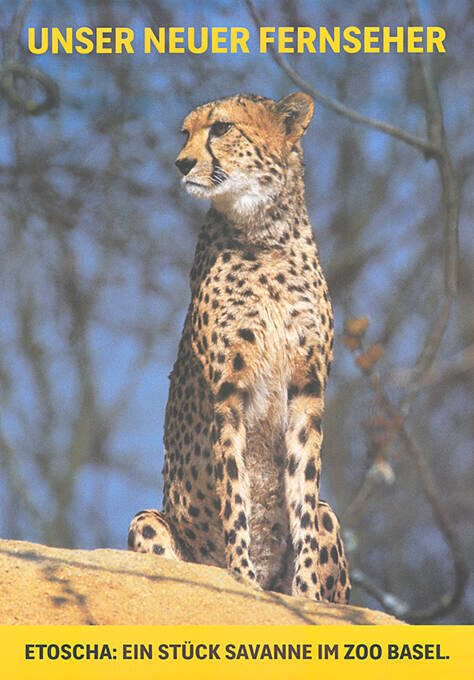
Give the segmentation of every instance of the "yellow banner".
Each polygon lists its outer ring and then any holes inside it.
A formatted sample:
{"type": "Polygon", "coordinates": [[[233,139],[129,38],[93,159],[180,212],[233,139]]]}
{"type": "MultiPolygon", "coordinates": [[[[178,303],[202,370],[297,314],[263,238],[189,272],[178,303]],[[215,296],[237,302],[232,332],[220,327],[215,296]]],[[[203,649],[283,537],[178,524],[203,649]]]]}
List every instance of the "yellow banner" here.
{"type": "Polygon", "coordinates": [[[0,631],[0,677],[9,680],[75,679],[98,680],[191,678],[197,680],[257,678],[261,680],[296,680],[322,678],[329,680],[338,678],[417,679],[427,677],[431,680],[474,678],[473,626],[377,626],[369,627],[347,626],[182,626],[178,627],[156,626],[1,626],[0,631]]]}

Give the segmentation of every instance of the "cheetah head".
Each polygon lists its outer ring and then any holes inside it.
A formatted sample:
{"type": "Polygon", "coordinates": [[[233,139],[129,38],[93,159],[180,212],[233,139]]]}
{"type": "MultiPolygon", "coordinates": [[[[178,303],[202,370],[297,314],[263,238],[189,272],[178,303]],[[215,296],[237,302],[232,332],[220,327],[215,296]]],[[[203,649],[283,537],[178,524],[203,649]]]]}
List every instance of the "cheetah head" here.
{"type": "Polygon", "coordinates": [[[299,142],[313,116],[314,106],[312,99],[304,93],[294,93],[277,102],[253,95],[237,95],[208,103],[192,111],[184,121],[182,131],[187,137],[186,142],[175,163],[183,176],[182,183],[192,196],[211,199],[218,210],[233,217],[253,214],[265,205],[275,200],[287,183],[289,174],[301,168],[302,163],[301,148],[299,142]]]}

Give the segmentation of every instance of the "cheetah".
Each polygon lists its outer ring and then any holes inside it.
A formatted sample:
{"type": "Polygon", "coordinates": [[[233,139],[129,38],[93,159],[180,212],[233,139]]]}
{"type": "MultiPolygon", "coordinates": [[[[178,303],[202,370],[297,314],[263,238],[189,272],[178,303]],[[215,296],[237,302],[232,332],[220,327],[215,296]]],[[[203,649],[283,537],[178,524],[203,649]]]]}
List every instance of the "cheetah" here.
{"type": "Polygon", "coordinates": [[[182,130],[187,139],[176,161],[185,189],[194,197],[211,199],[212,204],[199,235],[191,276],[191,300],[172,373],[165,419],[163,512],[143,510],[133,518],[129,531],[129,549],[223,567],[259,588],[320,600],[347,603],[352,589],[338,519],[328,504],[319,498],[324,393],[333,353],[333,313],[305,203],[301,139],[313,116],[314,102],[305,93],[294,93],[277,102],[260,96],[239,94],[199,106],[186,117],[182,130]]]}

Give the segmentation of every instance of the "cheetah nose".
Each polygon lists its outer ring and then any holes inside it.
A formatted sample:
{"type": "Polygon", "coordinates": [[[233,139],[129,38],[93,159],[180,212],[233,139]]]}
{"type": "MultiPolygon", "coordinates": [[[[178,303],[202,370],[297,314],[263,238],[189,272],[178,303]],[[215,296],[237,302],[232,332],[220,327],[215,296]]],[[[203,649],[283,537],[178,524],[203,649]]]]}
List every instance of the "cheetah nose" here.
{"type": "Polygon", "coordinates": [[[183,175],[187,175],[196,164],[197,160],[192,158],[185,158],[181,159],[176,159],[175,164],[183,175]]]}

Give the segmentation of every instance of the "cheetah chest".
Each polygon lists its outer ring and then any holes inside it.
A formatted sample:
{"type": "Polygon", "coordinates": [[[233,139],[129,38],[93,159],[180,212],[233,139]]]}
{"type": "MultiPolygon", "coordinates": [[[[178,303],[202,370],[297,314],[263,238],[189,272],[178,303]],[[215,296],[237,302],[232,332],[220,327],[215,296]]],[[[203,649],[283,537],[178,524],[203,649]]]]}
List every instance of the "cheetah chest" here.
{"type": "Polygon", "coordinates": [[[269,436],[278,437],[285,432],[288,421],[288,389],[296,374],[306,368],[304,360],[307,342],[315,344],[319,336],[319,323],[314,311],[318,301],[289,301],[285,303],[264,299],[259,309],[259,320],[260,330],[256,330],[256,346],[252,374],[239,380],[238,387],[246,391],[249,396],[245,417],[248,430],[263,428],[269,436]]]}
{"type": "Polygon", "coordinates": [[[317,330],[314,314],[314,306],[297,304],[280,304],[268,300],[260,309],[259,321],[265,326],[265,333],[257,334],[257,352],[253,375],[249,381],[242,380],[240,387],[248,392],[249,398],[245,413],[246,433],[245,468],[248,476],[251,506],[250,511],[251,536],[259,538],[252,541],[251,556],[262,584],[271,583],[287,560],[286,555],[291,546],[285,497],[284,474],[286,459],[285,432],[288,425],[288,389],[299,367],[304,367],[302,351],[306,344],[306,338],[317,330]]]}

